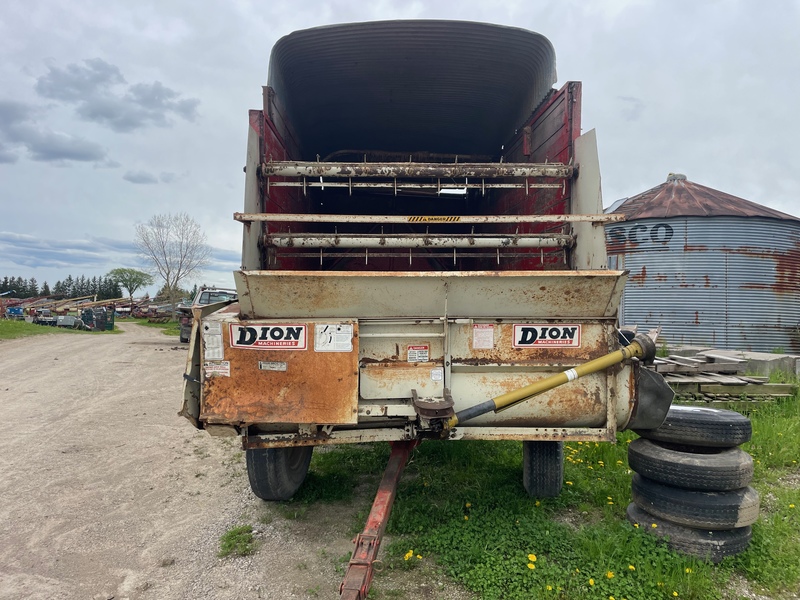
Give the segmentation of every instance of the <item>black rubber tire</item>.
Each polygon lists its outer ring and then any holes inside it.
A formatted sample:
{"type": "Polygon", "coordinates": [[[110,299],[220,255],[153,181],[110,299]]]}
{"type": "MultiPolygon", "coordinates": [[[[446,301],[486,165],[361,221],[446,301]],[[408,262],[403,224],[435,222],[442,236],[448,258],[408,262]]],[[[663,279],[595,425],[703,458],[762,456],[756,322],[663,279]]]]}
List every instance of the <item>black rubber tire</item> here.
{"type": "Polygon", "coordinates": [[[287,448],[255,449],[246,450],[246,463],[251,489],[256,496],[266,501],[285,501],[290,499],[298,490],[306,478],[314,446],[298,446],[287,448]]]}
{"type": "Polygon", "coordinates": [[[735,447],[750,440],[752,433],[752,425],[747,417],[731,410],[678,405],[671,407],[663,424],[659,428],[649,430],[633,429],[637,434],[644,438],[658,441],[706,447],[735,447]]]}
{"type": "Polygon", "coordinates": [[[661,484],[635,473],[632,479],[632,500],[638,507],[655,516],[675,524],[697,529],[720,530],[731,529],[751,525],[757,520],[759,513],[759,496],[757,491],[751,487],[731,491],[713,492],[689,490],[661,484]]]}
{"type": "Polygon", "coordinates": [[[746,550],[752,537],[752,526],[747,526],[726,530],[713,531],[701,529],[696,529],[674,524],[654,516],[639,508],[633,503],[629,503],[626,513],[628,520],[633,524],[638,525],[640,529],[665,540],[668,547],[677,552],[717,564],[726,557],[738,554],[746,550]]]}
{"type": "Polygon", "coordinates": [[[697,453],[668,448],[649,440],[640,438],[633,441],[628,447],[628,459],[631,470],[657,482],[687,489],[710,491],[725,491],[736,490],[747,486],[753,478],[753,459],[749,454],[738,448],[713,449],[709,452],[697,453]]]}
{"type": "Polygon", "coordinates": [[[551,497],[557,497],[560,493],[563,486],[564,476],[563,442],[557,441],[523,441],[523,485],[529,496],[538,498],[551,497]]]}
{"type": "Polygon", "coordinates": [[[189,338],[184,336],[185,335],[181,332],[179,336],[179,339],[181,343],[187,343],[189,342],[189,338]]]}

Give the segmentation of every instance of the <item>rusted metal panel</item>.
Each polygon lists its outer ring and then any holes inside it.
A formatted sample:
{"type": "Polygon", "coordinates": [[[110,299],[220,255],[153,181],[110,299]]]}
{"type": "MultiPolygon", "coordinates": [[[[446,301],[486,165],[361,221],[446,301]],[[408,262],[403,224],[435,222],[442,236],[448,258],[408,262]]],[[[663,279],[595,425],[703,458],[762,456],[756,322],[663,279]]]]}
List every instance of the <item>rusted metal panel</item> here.
{"type": "Polygon", "coordinates": [[[800,353],[800,333],[798,329],[797,308],[800,304],[800,220],[731,216],[701,217],[681,217],[640,219],[606,227],[608,254],[617,261],[617,266],[631,271],[621,316],[622,322],[647,327],[662,325],[661,337],[670,344],[687,344],[721,348],[770,352],[777,348],[792,353],[800,353]]]}
{"type": "MultiPolygon", "coordinates": [[[[491,413],[469,420],[469,426],[514,427],[597,427],[604,426],[607,421],[607,387],[605,374],[593,374],[549,391],[498,413],[491,413]]],[[[553,373],[513,372],[488,371],[454,372],[450,384],[456,412],[473,404],[476,398],[484,400],[521,388],[553,373]]]]}
{"type": "Polygon", "coordinates": [[[215,315],[204,320],[203,326],[207,329],[219,323],[225,360],[209,359],[209,336],[205,336],[204,377],[200,419],[207,422],[239,424],[258,423],[290,423],[353,424],[357,422],[358,384],[358,324],[354,321],[332,323],[271,321],[245,322],[240,323],[258,330],[265,344],[290,343],[275,339],[271,327],[306,327],[304,343],[290,349],[281,346],[235,347],[237,340],[231,341],[231,334],[239,324],[238,319],[215,315]],[[324,326],[339,324],[352,327],[352,348],[348,351],[320,351],[319,333],[324,326]]]}
{"type": "Polygon", "coordinates": [[[410,363],[402,362],[381,362],[363,364],[360,369],[360,395],[366,400],[374,400],[394,398],[411,398],[412,390],[416,390],[420,396],[442,396],[444,387],[444,368],[441,362],[410,363]]]}
{"type": "Polygon", "coordinates": [[[620,271],[598,270],[594,271],[533,272],[486,271],[468,272],[319,272],[297,271],[239,271],[234,273],[242,314],[247,318],[381,318],[402,317],[423,318],[444,316],[474,318],[498,316],[528,318],[594,318],[615,317],[626,275],[620,271]]]}
{"type": "Polygon", "coordinates": [[[666,182],[627,199],[616,208],[614,212],[626,215],[629,220],[636,220],[657,218],[662,219],[676,217],[759,217],[800,222],[799,218],[688,180],[684,174],[670,174],[666,182]]]}

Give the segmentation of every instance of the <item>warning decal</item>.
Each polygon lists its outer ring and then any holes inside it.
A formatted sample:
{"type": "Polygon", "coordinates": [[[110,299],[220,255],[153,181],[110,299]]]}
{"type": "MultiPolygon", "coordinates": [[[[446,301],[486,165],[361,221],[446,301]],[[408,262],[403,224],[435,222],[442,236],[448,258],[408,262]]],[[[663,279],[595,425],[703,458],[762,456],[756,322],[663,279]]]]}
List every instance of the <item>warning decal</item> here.
{"type": "Polygon", "coordinates": [[[460,216],[408,216],[408,222],[417,223],[415,222],[428,223],[445,223],[460,222],[460,216]]]}
{"type": "Polygon", "coordinates": [[[407,362],[429,362],[429,345],[409,345],[407,349],[407,362]]]}
{"type": "Polygon", "coordinates": [[[544,324],[513,324],[513,348],[545,347],[571,347],[576,348],[581,346],[581,325],[575,324],[564,325],[544,324]]]}
{"type": "Polygon", "coordinates": [[[353,324],[318,324],[315,325],[315,351],[320,352],[352,352],[353,348],[353,324]]]}
{"type": "Polygon", "coordinates": [[[307,325],[267,324],[253,324],[246,326],[230,324],[230,346],[236,348],[267,350],[307,350],[307,325]]]}

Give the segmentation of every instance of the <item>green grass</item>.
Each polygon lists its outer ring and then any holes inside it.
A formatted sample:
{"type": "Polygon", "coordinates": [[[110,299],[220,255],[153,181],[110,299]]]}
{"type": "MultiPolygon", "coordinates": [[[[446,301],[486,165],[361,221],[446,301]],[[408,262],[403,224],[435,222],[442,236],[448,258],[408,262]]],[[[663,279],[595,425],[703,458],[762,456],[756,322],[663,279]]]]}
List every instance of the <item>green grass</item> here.
{"type": "Polygon", "coordinates": [[[14,339],[36,335],[51,333],[70,331],[62,328],[50,327],[32,324],[22,320],[16,320],[0,319],[0,339],[14,339]]]}
{"type": "MultiPolygon", "coordinates": [[[[428,559],[441,565],[449,575],[485,599],[562,598],[592,599],[677,598],[708,600],[722,598],[734,574],[746,579],[751,589],[777,597],[796,595],[800,580],[800,481],[800,397],[767,406],[751,411],[754,432],[752,441],[743,447],[755,457],[754,486],[761,494],[761,517],[753,527],[753,539],[748,551],[714,566],[673,552],[655,538],[628,524],[624,512],[630,500],[631,473],[627,463],[627,444],[637,436],[626,431],[618,435],[618,444],[569,442],[565,446],[565,485],[560,497],[536,501],[525,494],[521,481],[521,444],[513,442],[425,442],[415,450],[403,476],[387,531],[393,540],[387,549],[387,569],[414,569],[428,559]]],[[[349,501],[357,484],[369,489],[355,529],[360,530],[389,453],[388,445],[342,446],[315,453],[307,483],[287,508],[302,509],[303,515],[314,515],[318,502],[349,501]]]]}
{"type": "Polygon", "coordinates": [[[248,525],[240,525],[229,530],[220,537],[220,548],[218,554],[219,557],[225,557],[231,555],[243,556],[252,554],[256,548],[252,526],[248,525]]]}
{"type": "Polygon", "coordinates": [[[93,332],[89,331],[81,331],[68,328],[45,326],[29,323],[25,321],[15,320],[0,319],[0,339],[15,339],[32,336],[46,334],[77,334],[92,335],[115,334],[122,333],[117,327],[112,331],[93,332]]]}
{"type": "Polygon", "coordinates": [[[150,323],[147,319],[141,318],[131,318],[126,320],[123,322],[131,323],[154,328],[161,329],[163,334],[178,337],[180,334],[180,323],[177,321],[171,321],[167,323],[150,323]]]}

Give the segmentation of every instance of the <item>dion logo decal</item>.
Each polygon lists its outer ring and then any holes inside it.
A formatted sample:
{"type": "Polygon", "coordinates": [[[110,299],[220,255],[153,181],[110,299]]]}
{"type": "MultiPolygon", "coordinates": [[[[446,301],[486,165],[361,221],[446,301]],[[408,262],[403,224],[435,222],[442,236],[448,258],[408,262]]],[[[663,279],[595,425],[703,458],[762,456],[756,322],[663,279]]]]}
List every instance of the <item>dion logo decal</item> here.
{"type": "Polygon", "coordinates": [[[254,324],[246,326],[230,324],[230,346],[236,348],[265,349],[302,350],[307,349],[307,325],[261,324],[254,324]]]}
{"type": "Polygon", "coordinates": [[[513,348],[543,347],[581,347],[581,326],[576,324],[563,325],[541,324],[513,324],[513,348]]]}

